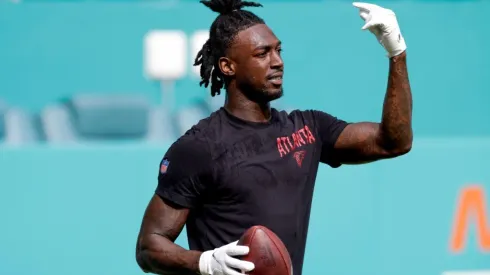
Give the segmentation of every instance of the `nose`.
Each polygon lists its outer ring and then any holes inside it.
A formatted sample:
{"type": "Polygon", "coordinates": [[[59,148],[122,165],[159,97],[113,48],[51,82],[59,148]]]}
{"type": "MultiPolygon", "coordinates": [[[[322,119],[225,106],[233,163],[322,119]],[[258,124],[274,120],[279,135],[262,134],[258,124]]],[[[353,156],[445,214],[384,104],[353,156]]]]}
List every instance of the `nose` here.
{"type": "Polygon", "coordinates": [[[278,51],[274,51],[271,57],[271,68],[276,69],[278,69],[282,70],[284,66],[284,63],[280,54],[278,51]]]}

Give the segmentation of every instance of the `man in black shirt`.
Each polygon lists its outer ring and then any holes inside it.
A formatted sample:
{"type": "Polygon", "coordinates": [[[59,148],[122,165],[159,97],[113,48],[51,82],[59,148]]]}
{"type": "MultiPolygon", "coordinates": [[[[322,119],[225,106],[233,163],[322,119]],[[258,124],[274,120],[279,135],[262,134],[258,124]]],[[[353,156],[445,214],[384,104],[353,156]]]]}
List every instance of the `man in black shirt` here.
{"type": "Polygon", "coordinates": [[[389,76],[381,123],[348,123],[321,111],[309,110],[288,113],[271,108],[269,103],[283,95],[282,82],[284,66],[281,56],[281,43],[260,17],[241,8],[260,4],[238,0],[213,0],[200,2],[220,14],[210,27],[210,37],[197,56],[195,64],[201,66],[201,84],[210,85],[213,97],[224,87],[226,91],[225,106],[199,122],[169,148],[160,165],[157,189],[146,210],[137,243],[137,262],[144,271],[160,274],[236,275],[253,270],[254,264],[236,258],[249,252],[247,247],[237,245],[237,239],[252,225],[263,225],[275,232],[285,244],[291,256],[295,275],[301,275],[314,186],[319,164],[323,163],[335,168],[343,164],[359,164],[403,155],[410,150],[412,142],[411,118],[412,114],[412,100],[406,64],[405,44],[393,12],[372,4],[354,3],[366,23],[363,28],[372,31],[387,51],[390,63],[389,76]],[[173,243],[186,224],[190,251],[173,243]]]}

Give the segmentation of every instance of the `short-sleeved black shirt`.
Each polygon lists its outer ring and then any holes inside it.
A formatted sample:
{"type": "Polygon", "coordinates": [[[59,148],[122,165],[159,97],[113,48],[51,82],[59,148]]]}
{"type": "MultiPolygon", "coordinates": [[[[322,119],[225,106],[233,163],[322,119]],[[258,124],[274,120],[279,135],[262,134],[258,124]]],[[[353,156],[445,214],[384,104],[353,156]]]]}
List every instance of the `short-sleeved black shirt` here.
{"type": "Polygon", "coordinates": [[[156,193],[166,201],[191,209],[186,225],[190,249],[202,251],[213,249],[237,240],[249,228],[254,225],[263,225],[275,232],[286,246],[292,259],[294,275],[301,275],[314,187],[319,163],[325,163],[335,168],[341,165],[331,157],[331,149],[347,123],[321,111],[294,111],[289,114],[272,109],[272,116],[270,121],[266,123],[247,122],[238,118],[221,108],[194,126],[171,146],[163,158],[160,168],[156,193]]]}

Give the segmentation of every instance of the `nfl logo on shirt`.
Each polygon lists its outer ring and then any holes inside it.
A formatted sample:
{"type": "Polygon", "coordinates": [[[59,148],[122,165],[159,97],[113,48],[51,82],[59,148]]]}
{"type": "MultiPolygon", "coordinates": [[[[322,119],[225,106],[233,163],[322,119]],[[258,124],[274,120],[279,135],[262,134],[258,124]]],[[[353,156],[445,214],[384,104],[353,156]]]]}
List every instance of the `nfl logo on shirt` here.
{"type": "Polygon", "coordinates": [[[160,166],[160,172],[161,174],[165,174],[167,172],[168,164],[169,166],[169,161],[167,159],[163,159],[160,166]]]}

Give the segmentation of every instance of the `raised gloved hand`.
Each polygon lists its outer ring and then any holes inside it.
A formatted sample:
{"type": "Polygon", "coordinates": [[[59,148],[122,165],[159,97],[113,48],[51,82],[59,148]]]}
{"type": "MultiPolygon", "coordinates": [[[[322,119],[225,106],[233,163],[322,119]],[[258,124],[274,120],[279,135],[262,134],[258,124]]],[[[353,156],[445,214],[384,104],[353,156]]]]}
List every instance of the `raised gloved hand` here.
{"type": "Polygon", "coordinates": [[[241,246],[237,245],[238,241],[234,242],[212,250],[206,251],[202,253],[200,258],[199,265],[200,273],[204,275],[243,275],[240,271],[247,272],[252,271],[255,267],[253,263],[251,262],[240,260],[233,256],[243,256],[249,254],[249,247],[245,246],[241,246]]]}
{"type": "Polygon", "coordinates": [[[406,44],[399,27],[395,13],[391,10],[372,4],[366,3],[354,2],[353,5],[359,9],[360,17],[366,22],[362,28],[364,30],[368,29],[370,31],[375,35],[377,39],[383,46],[387,52],[389,57],[397,56],[406,50],[406,44]]]}

